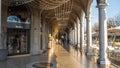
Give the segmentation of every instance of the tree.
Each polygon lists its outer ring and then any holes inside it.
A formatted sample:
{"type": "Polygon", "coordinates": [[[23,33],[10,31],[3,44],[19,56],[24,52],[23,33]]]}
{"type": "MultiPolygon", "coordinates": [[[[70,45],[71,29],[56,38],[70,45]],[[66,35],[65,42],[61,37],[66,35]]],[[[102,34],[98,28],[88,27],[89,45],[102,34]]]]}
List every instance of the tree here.
{"type": "Polygon", "coordinates": [[[99,24],[97,22],[93,24],[95,25],[92,26],[92,32],[98,32],[99,30],[99,24]]]}
{"type": "MultiPolygon", "coordinates": [[[[107,28],[115,27],[120,26],[120,14],[117,15],[113,18],[109,18],[107,21],[107,28]]],[[[95,22],[97,23],[93,23],[95,24],[92,26],[92,32],[98,32],[99,30],[99,23],[95,22]]]]}
{"type": "Polygon", "coordinates": [[[109,18],[107,21],[107,28],[115,27],[116,26],[115,22],[113,18],[109,18]]]}
{"type": "Polygon", "coordinates": [[[120,14],[118,15],[113,18],[109,18],[107,21],[107,28],[116,27],[116,26],[120,26],[120,14]]]}
{"type": "Polygon", "coordinates": [[[115,17],[115,21],[114,21],[116,25],[116,26],[120,26],[120,15],[119,15],[115,17]]]}

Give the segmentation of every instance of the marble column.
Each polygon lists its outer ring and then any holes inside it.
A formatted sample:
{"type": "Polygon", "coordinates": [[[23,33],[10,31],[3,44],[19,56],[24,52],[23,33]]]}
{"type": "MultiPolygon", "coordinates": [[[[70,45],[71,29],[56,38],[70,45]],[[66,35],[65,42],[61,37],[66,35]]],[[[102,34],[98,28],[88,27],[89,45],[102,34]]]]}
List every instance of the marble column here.
{"type": "Polygon", "coordinates": [[[74,45],[76,45],[76,41],[75,34],[76,34],[75,29],[75,25],[74,27],[74,45]]]}
{"type": "Polygon", "coordinates": [[[87,46],[86,55],[92,55],[92,51],[91,47],[92,43],[92,34],[91,21],[91,17],[89,15],[91,14],[88,14],[88,16],[86,16],[86,28],[87,36],[86,34],[87,39],[87,43],[86,41],[87,46]]]}
{"type": "Polygon", "coordinates": [[[72,28],[72,46],[74,43],[74,30],[72,28]]]}
{"type": "Polygon", "coordinates": [[[107,38],[107,24],[106,13],[107,1],[105,0],[100,0],[97,4],[97,5],[99,12],[99,27],[100,31],[98,32],[100,33],[99,36],[100,34],[99,38],[100,42],[99,40],[100,47],[98,48],[100,48],[99,55],[98,63],[103,64],[110,64],[110,62],[107,57],[107,45],[108,47],[107,38]]]}
{"type": "Polygon", "coordinates": [[[2,25],[1,27],[2,23],[1,18],[1,14],[2,10],[1,12],[2,3],[1,5],[1,0],[0,1],[0,49],[4,48],[3,47],[2,42],[2,36],[1,38],[2,31],[2,27],[1,29],[2,25]]]}
{"type": "Polygon", "coordinates": [[[45,25],[45,21],[43,21],[42,32],[42,50],[44,51],[45,50],[47,46],[46,47],[46,42],[45,37],[46,39],[45,35],[46,37],[45,25]]]}
{"type": "Polygon", "coordinates": [[[72,44],[72,29],[70,29],[70,44],[72,44]]]}
{"type": "Polygon", "coordinates": [[[84,46],[84,14],[83,14],[80,20],[80,50],[82,53],[83,49],[82,47],[84,46]]]}
{"type": "Polygon", "coordinates": [[[76,29],[76,24],[75,22],[74,29],[74,45],[76,45],[77,41],[76,29]]]}
{"type": "Polygon", "coordinates": [[[31,40],[31,45],[30,54],[32,55],[36,55],[41,54],[41,47],[40,49],[41,43],[40,41],[41,39],[40,33],[41,29],[40,31],[41,19],[40,20],[41,16],[40,14],[42,14],[36,9],[34,9],[33,12],[32,20],[31,29],[31,37],[32,35],[31,40]]]}
{"type": "Polygon", "coordinates": [[[77,40],[78,48],[80,45],[80,22],[78,18],[77,20],[77,40]]]}
{"type": "Polygon", "coordinates": [[[4,0],[0,0],[0,60],[5,60],[7,58],[8,50],[7,52],[6,41],[6,23],[7,19],[6,21],[7,17],[7,8],[8,6],[2,3],[3,1],[4,0]]]}
{"type": "Polygon", "coordinates": [[[73,30],[71,28],[71,44],[73,44],[73,30]]]}
{"type": "Polygon", "coordinates": [[[78,48],[78,21],[76,24],[76,42],[78,48]]]}
{"type": "Polygon", "coordinates": [[[8,6],[2,3],[4,1],[0,0],[0,49],[7,49],[6,44],[6,35],[7,31],[6,33],[7,29],[6,25],[7,19],[6,21],[7,17],[7,12],[8,8],[7,10],[8,6]]]}

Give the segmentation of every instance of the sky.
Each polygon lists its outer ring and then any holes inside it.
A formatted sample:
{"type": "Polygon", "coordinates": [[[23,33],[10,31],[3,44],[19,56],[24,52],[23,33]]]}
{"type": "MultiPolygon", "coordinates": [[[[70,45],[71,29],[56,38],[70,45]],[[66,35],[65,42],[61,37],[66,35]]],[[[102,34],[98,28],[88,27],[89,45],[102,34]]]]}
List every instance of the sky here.
{"type": "MultiPolygon", "coordinates": [[[[106,9],[107,15],[107,20],[109,18],[113,18],[118,15],[120,15],[120,0],[106,0],[108,1],[108,5],[106,9]]],[[[92,11],[92,25],[94,25],[94,23],[98,22],[98,8],[96,8],[97,2],[96,4],[96,0],[93,0],[93,3],[92,8],[93,6],[92,11]]]]}

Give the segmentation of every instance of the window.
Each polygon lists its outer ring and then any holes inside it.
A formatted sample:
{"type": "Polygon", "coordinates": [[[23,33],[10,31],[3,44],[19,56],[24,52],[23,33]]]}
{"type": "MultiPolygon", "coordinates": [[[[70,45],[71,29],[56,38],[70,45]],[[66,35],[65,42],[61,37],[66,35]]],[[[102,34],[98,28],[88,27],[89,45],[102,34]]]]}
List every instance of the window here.
{"type": "Polygon", "coordinates": [[[7,21],[8,22],[12,22],[19,23],[20,21],[20,19],[16,16],[8,16],[7,21]]]}

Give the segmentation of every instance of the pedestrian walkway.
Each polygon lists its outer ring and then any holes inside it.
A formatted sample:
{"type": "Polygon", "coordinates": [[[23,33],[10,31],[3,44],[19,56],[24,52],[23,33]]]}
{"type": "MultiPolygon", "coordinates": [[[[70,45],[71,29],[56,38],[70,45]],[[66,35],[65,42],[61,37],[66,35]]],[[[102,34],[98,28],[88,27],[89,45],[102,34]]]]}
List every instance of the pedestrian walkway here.
{"type": "MultiPolygon", "coordinates": [[[[34,55],[34,56],[32,56],[28,54],[28,55],[21,55],[21,56],[19,55],[19,56],[12,56],[12,57],[8,57],[8,59],[4,61],[0,61],[0,68],[35,68],[35,67],[33,67],[33,65],[38,63],[50,63],[51,62],[55,64],[52,66],[53,68],[57,68],[55,66],[56,65],[55,63],[57,62],[54,62],[54,60],[55,58],[53,59],[53,52],[52,51],[53,51],[53,49],[48,49],[46,52],[41,54],[41,55],[34,55]],[[52,59],[53,59],[53,60],[52,59]]],[[[42,66],[42,65],[41,66],[42,66]]]]}
{"type": "Polygon", "coordinates": [[[57,66],[57,68],[111,68],[108,66],[102,65],[98,65],[96,61],[96,57],[90,56],[85,56],[84,53],[80,53],[80,51],[79,50],[75,50],[71,48],[70,47],[70,52],[66,51],[62,46],[59,45],[55,47],[55,51],[57,66]]]}
{"type": "Polygon", "coordinates": [[[42,68],[40,67],[45,68],[117,68],[113,66],[98,65],[96,61],[96,57],[90,56],[85,56],[84,53],[80,53],[79,50],[74,50],[74,49],[70,47],[70,52],[69,52],[66,50],[60,45],[54,45],[54,47],[50,49],[49,49],[44,53],[40,55],[32,56],[28,55],[15,57],[10,57],[5,61],[0,61],[0,68],[42,68]],[[50,63],[48,64],[43,64],[45,63],[50,63]]]}
{"type": "Polygon", "coordinates": [[[67,52],[62,46],[58,45],[56,46],[55,47],[55,52],[57,65],[57,68],[81,68],[81,66],[79,62],[74,58],[70,55],[71,54],[67,52]]]}

